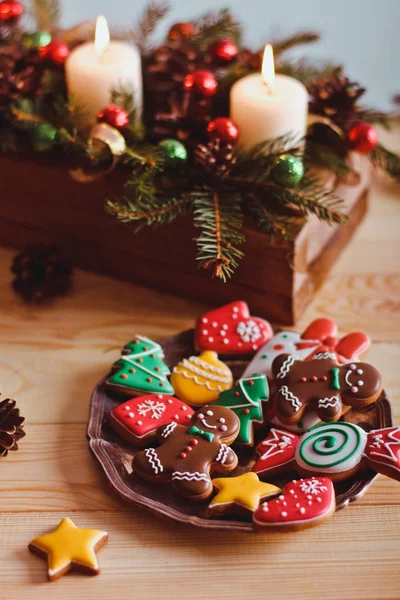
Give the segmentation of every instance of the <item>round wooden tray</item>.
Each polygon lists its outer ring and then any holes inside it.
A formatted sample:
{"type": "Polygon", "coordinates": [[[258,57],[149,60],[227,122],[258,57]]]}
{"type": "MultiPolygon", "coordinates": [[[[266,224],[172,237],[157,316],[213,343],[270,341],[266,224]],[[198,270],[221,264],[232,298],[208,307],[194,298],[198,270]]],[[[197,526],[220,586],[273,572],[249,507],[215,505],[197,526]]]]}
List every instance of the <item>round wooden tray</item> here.
{"type": "MultiPolygon", "coordinates": [[[[106,377],[96,387],[92,395],[89,421],[87,433],[91,450],[101,466],[113,489],[124,499],[168,518],[199,527],[250,532],[254,531],[252,523],[234,518],[210,518],[205,515],[210,500],[198,503],[187,501],[176,494],[166,485],[154,485],[139,478],[132,471],[131,465],[135,450],[117,435],[105,422],[105,418],[111,410],[127,398],[119,398],[109,392],[104,384],[106,377]]],[[[367,431],[392,426],[391,406],[384,391],[377,402],[364,410],[350,411],[345,415],[344,420],[361,425],[367,431]]],[[[366,470],[348,480],[335,484],[337,510],[344,508],[363,494],[376,476],[374,472],[366,470]]],[[[172,367],[183,358],[196,353],[193,341],[194,330],[190,330],[165,339],[160,342],[164,350],[166,363],[172,367]]],[[[255,451],[235,449],[239,457],[239,465],[232,475],[237,475],[248,470],[255,458],[255,451]]],[[[225,358],[224,362],[231,368],[235,379],[239,378],[247,365],[247,361],[229,358],[225,358]]],[[[289,473],[286,478],[274,479],[277,484],[288,482],[291,478],[289,473]]],[[[257,436],[256,443],[265,436],[257,436]]]]}

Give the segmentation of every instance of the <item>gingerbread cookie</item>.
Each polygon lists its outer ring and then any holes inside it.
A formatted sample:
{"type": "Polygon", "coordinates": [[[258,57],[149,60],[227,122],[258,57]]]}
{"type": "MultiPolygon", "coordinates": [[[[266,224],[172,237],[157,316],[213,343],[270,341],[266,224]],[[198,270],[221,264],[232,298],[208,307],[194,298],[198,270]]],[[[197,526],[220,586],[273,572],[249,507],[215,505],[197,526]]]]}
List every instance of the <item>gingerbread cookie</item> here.
{"type": "Polygon", "coordinates": [[[236,301],[204,314],[196,321],[195,340],[195,345],[198,350],[212,350],[224,355],[245,354],[252,354],[267,342],[273,334],[271,325],[263,319],[251,316],[248,305],[242,301],[236,301]]]}
{"type": "Polygon", "coordinates": [[[336,355],[337,361],[341,364],[351,361],[358,361],[360,354],[364,353],[370,345],[370,339],[366,334],[359,332],[353,332],[339,339],[337,335],[337,326],[330,318],[320,318],[313,321],[302,334],[297,332],[283,331],[273,336],[257,353],[247,367],[242,376],[247,377],[255,373],[263,373],[272,378],[272,361],[281,354],[286,353],[294,355],[299,360],[309,360],[319,353],[328,351],[336,355]]]}
{"type": "Polygon", "coordinates": [[[278,388],[274,397],[276,414],[282,422],[295,423],[301,419],[307,408],[316,410],[319,417],[322,421],[334,421],[340,418],[343,410],[343,404],[358,408],[364,407],[376,401],[381,393],[382,387],[381,376],[375,368],[365,363],[351,363],[339,366],[334,356],[328,353],[318,354],[312,361],[298,361],[294,355],[283,354],[275,359],[272,366],[272,370],[278,388]]]}
{"type": "Polygon", "coordinates": [[[252,377],[240,379],[234,388],[221,393],[215,405],[224,406],[233,410],[240,420],[240,431],[235,443],[250,446],[254,446],[254,423],[263,423],[263,408],[262,403],[267,401],[269,396],[268,382],[265,375],[256,375],[252,377]]]}
{"type": "Polygon", "coordinates": [[[240,425],[238,417],[230,410],[222,406],[206,406],[194,413],[187,428],[174,422],[158,429],[157,435],[161,445],[157,448],[147,448],[134,456],[132,466],[135,473],[139,476],[151,482],[171,482],[174,490],[183,496],[193,500],[201,500],[208,497],[212,492],[213,487],[210,476],[211,471],[228,472],[234,470],[238,463],[238,458],[229,446],[234,441],[238,434],[240,425]]]}
{"type": "Polygon", "coordinates": [[[158,428],[171,422],[175,422],[179,424],[186,425],[192,416],[194,411],[182,401],[169,395],[157,394],[152,394],[133,398],[122,404],[121,404],[111,411],[107,420],[111,427],[124,439],[128,442],[137,447],[141,447],[146,446],[156,438],[156,432],[158,428]]]}
{"type": "Polygon", "coordinates": [[[272,484],[261,482],[256,474],[252,472],[248,472],[236,477],[229,477],[214,479],[212,481],[214,488],[218,492],[209,505],[208,514],[212,516],[227,514],[236,514],[246,516],[250,513],[252,513],[258,508],[260,501],[264,500],[270,497],[275,496],[281,492],[280,488],[272,484]]]}
{"type": "Polygon", "coordinates": [[[334,513],[336,504],[334,487],[330,479],[323,477],[318,478],[314,477],[307,479],[294,480],[285,486],[281,495],[277,498],[268,502],[262,503],[253,515],[253,523],[257,531],[283,531],[303,529],[318,525],[326,520],[334,513]]]}
{"type": "Polygon", "coordinates": [[[347,479],[366,467],[400,481],[400,427],[391,427],[371,431],[367,433],[358,425],[345,422],[334,423],[323,423],[314,427],[301,437],[281,430],[271,429],[266,439],[258,444],[256,449],[259,456],[252,469],[262,479],[271,477],[285,471],[295,471],[302,475],[327,475],[332,481],[341,481],[347,479]]]}
{"type": "Polygon", "coordinates": [[[48,564],[48,580],[54,581],[72,569],[78,570],[91,575],[97,575],[100,571],[96,555],[96,551],[100,549],[106,542],[108,538],[107,532],[95,529],[83,529],[79,528],[68,518],[64,518],[53,532],[36,538],[28,546],[29,550],[43,558],[47,558],[48,564]]]}
{"type": "Polygon", "coordinates": [[[148,338],[137,335],[135,339],[127,344],[123,349],[121,358],[113,365],[113,369],[114,373],[106,380],[106,385],[112,390],[122,394],[131,396],[146,393],[161,393],[172,394],[174,391],[167,378],[170,373],[168,366],[163,361],[164,356],[163,351],[160,345],[148,338]]]}
{"type": "Polygon", "coordinates": [[[203,405],[211,403],[217,400],[219,394],[233,385],[233,377],[231,371],[223,362],[219,360],[216,352],[210,351],[205,351],[199,356],[193,356],[178,363],[173,370],[171,378],[171,383],[177,396],[189,404],[194,405],[203,405]]]}

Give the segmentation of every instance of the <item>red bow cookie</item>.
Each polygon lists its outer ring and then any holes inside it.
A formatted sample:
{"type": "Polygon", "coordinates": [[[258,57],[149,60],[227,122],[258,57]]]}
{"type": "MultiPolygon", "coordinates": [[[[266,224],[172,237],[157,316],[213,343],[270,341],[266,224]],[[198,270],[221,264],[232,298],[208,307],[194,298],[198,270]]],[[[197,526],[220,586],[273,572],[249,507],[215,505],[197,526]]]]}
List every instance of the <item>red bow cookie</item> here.
{"type": "Polygon", "coordinates": [[[198,350],[212,350],[224,355],[233,354],[253,354],[269,340],[273,333],[271,326],[268,321],[250,315],[248,305],[242,301],[236,301],[202,315],[196,322],[195,345],[198,350]]]}
{"type": "Polygon", "coordinates": [[[333,352],[336,356],[339,363],[345,363],[352,360],[355,360],[369,348],[371,342],[369,337],[365,334],[361,332],[353,332],[346,335],[341,338],[337,338],[337,326],[331,319],[325,318],[321,318],[313,321],[301,336],[301,340],[295,345],[299,351],[311,347],[312,351],[306,360],[312,360],[316,354],[323,352],[333,352]],[[321,342],[315,348],[315,341],[321,342]]]}
{"type": "Polygon", "coordinates": [[[285,486],[282,493],[278,498],[261,504],[254,514],[253,519],[254,526],[258,530],[288,530],[303,529],[317,525],[331,516],[335,510],[336,505],[334,488],[330,479],[323,477],[313,477],[308,479],[294,480],[285,486]]]}

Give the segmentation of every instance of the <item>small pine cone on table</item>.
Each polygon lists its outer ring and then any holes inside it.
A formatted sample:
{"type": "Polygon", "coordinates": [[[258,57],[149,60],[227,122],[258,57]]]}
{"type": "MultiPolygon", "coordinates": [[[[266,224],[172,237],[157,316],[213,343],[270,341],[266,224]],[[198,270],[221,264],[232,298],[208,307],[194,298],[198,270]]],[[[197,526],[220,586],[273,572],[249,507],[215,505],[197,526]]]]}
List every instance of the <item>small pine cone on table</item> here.
{"type": "Polygon", "coordinates": [[[13,284],[14,291],[20,295],[27,302],[38,303],[52,299],[53,297],[66,294],[72,286],[72,268],[68,260],[62,256],[60,250],[54,245],[49,246],[41,244],[28,244],[24,250],[14,258],[11,269],[12,273],[16,275],[13,284]]]}
{"type": "Polygon", "coordinates": [[[223,143],[218,138],[211,141],[207,144],[199,144],[195,151],[195,164],[201,167],[207,179],[210,180],[220,181],[229,175],[236,161],[236,160],[233,154],[233,146],[230,144],[223,143]]]}
{"type": "Polygon", "coordinates": [[[0,402],[0,456],[7,456],[8,452],[18,450],[18,441],[26,434],[23,430],[24,417],[20,417],[20,412],[18,408],[16,408],[16,401],[9,399],[7,399],[0,402]]]}

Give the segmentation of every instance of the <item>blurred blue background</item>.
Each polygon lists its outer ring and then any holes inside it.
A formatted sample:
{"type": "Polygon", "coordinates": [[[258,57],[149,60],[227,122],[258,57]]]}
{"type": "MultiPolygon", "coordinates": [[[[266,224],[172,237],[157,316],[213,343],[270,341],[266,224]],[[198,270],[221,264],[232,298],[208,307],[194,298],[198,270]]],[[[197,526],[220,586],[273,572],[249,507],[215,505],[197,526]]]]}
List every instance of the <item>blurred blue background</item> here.
{"type": "MultiPolygon", "coordinates": [[[[205,11],[229,7],[243,24],[246,44],[257,47],[268,41],[269,37],[290,33],[300,29],[314,29],[322,33],[321,43],[293,51],[292,56],[307,56],[314,59],[331,60],[345,65],[349,76],[361,82],[369,90],[364,100],[368,105],[383,109],[392,109],[391,100],[394,94],[400,93],[400,0],[307,0],[175,0],[171,0],[171,12],[160,29],[160,34],[165,32],[173,22],[189,20],[205,11]]],[[[95,18],[100,14],[104,14],[112,27],[129,27],[134,24],[147,1],[143,0],[64,0],[62,26],[70,26],[82,20],[95,18]]]]}

